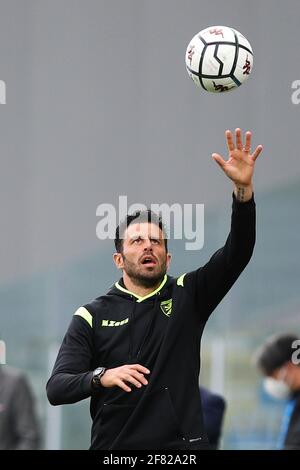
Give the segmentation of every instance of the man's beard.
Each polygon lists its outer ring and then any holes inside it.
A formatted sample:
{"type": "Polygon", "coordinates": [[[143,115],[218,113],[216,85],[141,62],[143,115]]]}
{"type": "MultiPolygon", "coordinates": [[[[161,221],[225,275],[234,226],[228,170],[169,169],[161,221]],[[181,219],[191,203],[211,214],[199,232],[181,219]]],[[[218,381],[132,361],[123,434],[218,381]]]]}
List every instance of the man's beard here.
{"type": "Polygon", "coordinates": [[[166,260],[162,263],[160,270],[153,272],[149,271],[146,273],[141,273],[137,267],[135,263],[131,263],[123,254],[124,270],[130,279],[138,286],[147,288],[154,287],[162,280],[167,271],[166,260]]]}

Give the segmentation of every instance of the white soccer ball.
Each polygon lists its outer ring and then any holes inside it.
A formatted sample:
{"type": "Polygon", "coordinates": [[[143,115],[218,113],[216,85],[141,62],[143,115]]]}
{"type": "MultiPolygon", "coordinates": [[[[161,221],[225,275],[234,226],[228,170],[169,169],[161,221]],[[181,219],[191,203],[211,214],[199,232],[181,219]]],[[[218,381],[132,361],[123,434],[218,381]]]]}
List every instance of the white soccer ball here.
{"type": "Polygon", "coordinates": [[[185,58],[186,66],[189,75],[197,86],[202,87],[207,91],[216,93],[228,91],[238,87],[247,80],[252,70],[253,62],[253,53],[251,45],[245,37],[239,32],[232,28],[224,26],[211,26],[201,31],[194,36],[187,47],[185,58]]]}

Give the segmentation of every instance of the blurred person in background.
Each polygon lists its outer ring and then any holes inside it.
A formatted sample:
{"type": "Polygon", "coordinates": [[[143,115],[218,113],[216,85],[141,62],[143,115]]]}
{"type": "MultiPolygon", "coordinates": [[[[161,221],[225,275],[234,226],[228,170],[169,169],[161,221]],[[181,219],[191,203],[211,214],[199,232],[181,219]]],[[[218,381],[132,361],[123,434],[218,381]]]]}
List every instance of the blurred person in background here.
{"type": "Polygon", "coordinates": [[[277,443],[277,448],[286,450],[293,449],[300,449],[300,348],[300,337],[293,334],[279,334],[268,338],[264,344],[257,350],[254,356],[254,360],[258,368],[264,376],[264,390],[271,396],[276,399],[286,400],[287,404],[285,408],[277,443]]]}
{"type": "Polygon", "coordinates": [[[222,429],[226,405],[225,399],[221,396],[212,392],[206,388],[200,385],[200,392],[202,404],[203,416],[204,427],[206,431],[210,445],[211,449],[215,450],[219,448],[222,435],[222,429]]]}
{"type": "Polygon", "coordinates": [[[39,430],[35,408],[34,398],[27,380],[24,374],[20,371],[6,365],[0,365],[0,450],[33,450],[38,449],[40,441],[39,430]]]}

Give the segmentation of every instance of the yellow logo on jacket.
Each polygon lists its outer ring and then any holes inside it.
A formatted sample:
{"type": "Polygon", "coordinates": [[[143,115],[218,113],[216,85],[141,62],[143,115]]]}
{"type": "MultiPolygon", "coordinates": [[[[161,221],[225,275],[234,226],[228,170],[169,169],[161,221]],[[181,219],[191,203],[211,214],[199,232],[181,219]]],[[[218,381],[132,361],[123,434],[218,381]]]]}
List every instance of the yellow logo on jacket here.
{"type": "Polygon", "coordinates": [[[172,299],[168,299],[170,300],[163,301],[160,303],[160,307],[163,313],[169,318],[172,312],[172,299]]]}

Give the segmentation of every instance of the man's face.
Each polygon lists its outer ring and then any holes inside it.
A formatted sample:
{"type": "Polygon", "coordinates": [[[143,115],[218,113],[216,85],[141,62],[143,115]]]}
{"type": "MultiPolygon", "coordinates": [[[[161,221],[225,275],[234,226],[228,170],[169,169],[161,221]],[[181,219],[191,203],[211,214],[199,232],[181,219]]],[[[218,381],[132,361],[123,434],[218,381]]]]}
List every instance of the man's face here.
{"type": "Polygon", "coordinates": [[[127,276],[134,282],[139,285],[146,287],[151,287],[156,285],[159,280],[165,275],[170,263],[171,255],[166,252],[165,241],[161,229],[155,224],[145,222],[141,223],[133,223],[129,225],[124,234],[123,247],[122,253],[117,253],[113,256],[118,269],[123,269],[127,276]]]}

